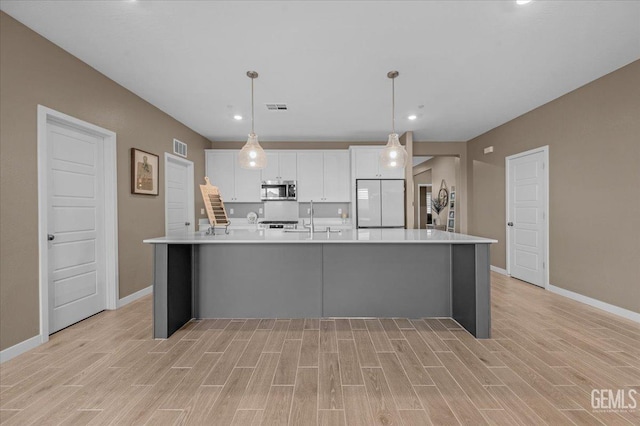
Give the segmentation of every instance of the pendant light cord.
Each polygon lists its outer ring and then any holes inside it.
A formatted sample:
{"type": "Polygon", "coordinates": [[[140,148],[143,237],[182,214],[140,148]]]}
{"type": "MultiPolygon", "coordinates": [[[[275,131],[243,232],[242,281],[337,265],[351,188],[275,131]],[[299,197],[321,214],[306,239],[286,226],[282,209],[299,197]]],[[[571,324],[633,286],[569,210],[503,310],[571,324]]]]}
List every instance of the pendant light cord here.
{"type": "Polygon", "coordinates": [[[395,86],[395,78],[392,78],[392,132],[395,134],[395,86]]]}
{"type": "Polygon", "coordinates": [[[254,133],[254,79],[252,76],[251,81],[251,98],[252,116],[252,120],[251,125],[252,123],[251,132],[253,135],[254,133]]]}

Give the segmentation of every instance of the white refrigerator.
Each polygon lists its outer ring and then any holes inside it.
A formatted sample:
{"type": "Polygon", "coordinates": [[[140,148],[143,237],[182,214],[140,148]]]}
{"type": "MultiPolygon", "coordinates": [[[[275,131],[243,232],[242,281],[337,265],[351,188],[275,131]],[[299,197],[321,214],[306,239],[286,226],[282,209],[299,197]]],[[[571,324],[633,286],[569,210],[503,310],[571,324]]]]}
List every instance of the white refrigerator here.
{"type": "Polygon", "coordinates": [[[405,228],[405,183],[404,179],[358,179],[356,182],[356,200],[357,228],[405,228]]]}

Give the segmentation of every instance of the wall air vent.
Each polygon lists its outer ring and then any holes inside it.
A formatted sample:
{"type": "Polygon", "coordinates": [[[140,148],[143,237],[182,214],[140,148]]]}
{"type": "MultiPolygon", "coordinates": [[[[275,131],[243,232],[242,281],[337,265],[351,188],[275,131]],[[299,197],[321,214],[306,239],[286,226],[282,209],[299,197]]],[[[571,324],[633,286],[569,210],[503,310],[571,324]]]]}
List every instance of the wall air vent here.
{"type": "Polygon", "coordinates": [[[288,110],[287,106],[286,104],[276,103],[267,103],[266,106],[268,110],[277,111],[284,111],[288,110]]]}
{"type": "Polygon", "coordinates": [[[173,139],[173,152],[177,155],[181,156],[185,158],[187,157],[187,144],[184,143],[176,139],[173,139]]]}

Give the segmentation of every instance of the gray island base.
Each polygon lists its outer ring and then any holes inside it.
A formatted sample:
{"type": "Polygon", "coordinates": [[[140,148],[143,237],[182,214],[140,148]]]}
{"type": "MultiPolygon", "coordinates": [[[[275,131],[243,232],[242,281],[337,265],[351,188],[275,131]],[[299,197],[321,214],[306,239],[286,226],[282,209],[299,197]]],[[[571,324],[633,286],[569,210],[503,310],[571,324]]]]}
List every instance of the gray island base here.
{"type": "Polygon", "coordinates": [[[145,240],[154,245],[153,332],[155,338],[167,338],[191,319],[212,318],[310,318],[333,317],[451,317],[477,338],[490,338],[490,301],[489,246],[494,240],[434,230],[361,229],[333,234],[288,233],[266,230],[238,230],[226,235],[209,236],[198,234],[170,236],[145,240]]]}

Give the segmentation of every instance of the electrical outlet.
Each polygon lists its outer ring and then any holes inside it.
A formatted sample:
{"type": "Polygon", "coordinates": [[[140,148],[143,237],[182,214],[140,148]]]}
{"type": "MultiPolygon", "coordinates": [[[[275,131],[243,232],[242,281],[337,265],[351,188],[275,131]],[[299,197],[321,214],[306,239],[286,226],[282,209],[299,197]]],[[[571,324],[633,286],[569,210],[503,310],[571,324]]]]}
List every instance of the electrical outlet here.
{"type": "Polygon", "coordinates": [[[338,215],[341,215],[342,214],[342,210],[340,207],[338,210],[338,215]]]}
{"type": "Polygon", "coordinates": [[[201,208],[201,213],[199,214],[204,215],[205,213],[205,209],[203,208],[201,208]]]}
{"type": "Polygon", "coordinates": [[[259,208],[259,214],[263,214],[263,208],[259,208]]]}
{"type": "Polygon", "coordinates": [[[234,208],[230,208],[229,211],[232,216],[234,213],[234,208]]]}
{"type": "Polygon", "coordinates": [[[310,214],[311,213],[311,209],[309,208],[307,208],[307,214],[310,214]]]}

